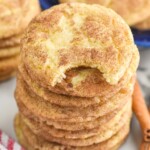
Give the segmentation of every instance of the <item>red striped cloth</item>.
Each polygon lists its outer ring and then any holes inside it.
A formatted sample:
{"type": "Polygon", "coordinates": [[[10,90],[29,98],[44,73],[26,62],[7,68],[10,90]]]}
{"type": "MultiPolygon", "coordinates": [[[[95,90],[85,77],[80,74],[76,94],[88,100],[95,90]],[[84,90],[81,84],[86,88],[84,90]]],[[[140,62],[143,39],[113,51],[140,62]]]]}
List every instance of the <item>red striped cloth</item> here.
{"type": "Polygon", "coordinates": [[[0,130],[0,150],[24,150],[24,148],[23,148],[16,142],[11,138],[5,134],[5,133],[0,130]]]}

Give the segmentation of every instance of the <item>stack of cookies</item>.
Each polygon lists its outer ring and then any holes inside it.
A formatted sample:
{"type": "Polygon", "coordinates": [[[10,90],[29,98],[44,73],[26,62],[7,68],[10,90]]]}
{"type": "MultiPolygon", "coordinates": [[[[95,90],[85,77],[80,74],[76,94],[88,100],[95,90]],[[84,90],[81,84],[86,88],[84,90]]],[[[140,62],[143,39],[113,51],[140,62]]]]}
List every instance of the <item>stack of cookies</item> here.
{"type": "Polygon", "coordinates": [[[20,39],[22,35],[23,32],[31,20],[36,15],[40,12],[40,8],[39,5],[38,0],[1,0],[0,3],[0,81],[3,80],[7,79],[14,75],[17,68],[18,63],[19,59],[20,39]]]}
{"type": "Polygon", "coordinates": [[[20,143],[28,150],[92,150],[108,150],[117,149],[123,143],[129,132],[129,128],[132,112],[131,108],[132,104],[132,94],[135,81],[135,75],[139,60],[139,56],[137,48],[134,44],[132,35],[129,27],[114,11],[98,5],[90,5],[78,3],[73,3],[69,4],[61,4],[43,12],[32,21],[23,37],[21,47],[21,61],[17,78],[17,85],[15,95],[19,109],[19,113],[15,119],[15,130],[20,143]]]}

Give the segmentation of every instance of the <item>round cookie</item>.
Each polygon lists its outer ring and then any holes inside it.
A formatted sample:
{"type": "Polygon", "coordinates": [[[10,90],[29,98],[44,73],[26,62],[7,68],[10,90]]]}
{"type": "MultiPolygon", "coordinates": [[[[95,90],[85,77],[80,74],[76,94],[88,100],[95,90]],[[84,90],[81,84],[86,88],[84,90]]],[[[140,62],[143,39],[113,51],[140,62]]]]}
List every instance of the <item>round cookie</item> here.
{"type": "Polygon", "coordinates": [[[124,107],[125,106],[122,106],[118,108],[111,112],[110,112],[104,116],[99,117],[91,121],[77,122],[60,121],[51,120],[51,119],[46,120],[45,118],[42,118],[35,114],[30,113],[29,110],[25,107],[26,106],[20,103],[18,103],[20,111],[23,115],[30,119],[34,119],[35,120],[41,124],[45,123],[46,124],[49,126],[53,126],[54,128],[68,131],[73,131],[84,130],[88,130],[99,127],[100,124],[104,124],[106,123],[117,115],[124,107]]]}
{"type": "MultiPolygon", "coordinates": [[[[108,99],[109,98],[118,92],[130,79],[136,71],[139,61],[139,55],[138,51],[134,51],[132,59],[128,68],[122,79],[120,80],[118,84],[114,85],[111,85],[107,83],[101,75],[98,70],[92,69],[88,69],[82,70],[84,69],[79,70],[79,69],[69,71],[68,76],[60,83],[55,86],[56,87],[46,86],[45,88],[58,94],[62,94],[67,95],[85,97],[96,97],[94,96],[104,97],[108,99]],[[76,82],[74,85],[74,78],[76,82]],[[85,75],[86,72],[86,77],[85,75]]],[[[35,87],[33,91],[37,89],[36,88],[41,91],[44,91],[42,90],[43,88],[39,85],[43,86],[42,81],[37,83],[37,85],[35,79],[30,76],[29,75],[28,70],[22,63],[19,67],[19,70],[23,77],[32,89],[33,84],[34,86],[35,87]],[[30,82],[32,82],[31,86],[30,83],[30,82]]],[[[42,95],[42,96],[46,97],[43,95],[42,95]]]]}
{"type": "Polygon", "coordinates": [[[19,46],[21,37],[22,37],[22,34],[19,34],[11,37],[0,39],[0,51],[2,47],[3,48],[5,48],[8,47],[6,48],[10,47],[19,46]]]}
{"type": "Polygon", "coordinates": [[[131,98],[132,90],[127,93],[123,91],[123,93],[119,93],[115,98],[115,96],[110,100],[103,104],[98,104],[90,106],[83,108],[78,107],[80,108],[68,107],[63,107],[53,104],[44,101],[43,99],[36,96],[35,97],[30,95],[29,94],[24,88],[17,83],[17,89],[16,87],[15,97],[18,104],[20,111],[23,111],[24,113],[24,107],[20,107],[23,104],[25,106],[25,110],[27,109],[29,110],[28,113],[34,114],[38,116],[47,119],[45,120],[50,119],[58,121],[77,122],[89,121],[97,118],[101,116],[105,115],[110,112],[122,106],[128,102],[131,98]]]}
{"type": "Polygon", "coordinates": [[[124,92],[124,95],[126,92],[127,96],[129,92],[130,94],[130,91],[133,91],[133,86],[135,81],[135,77],[132,77],[128,83],[118,91],[119,92],[115,94],[111,97],[95,97],[89,98],[83,97],[78,97],[63,95],[57,94],[49,91],[48,89],[40,87],[40,86],[31,80],[31,79],[26,72],[25,68],[21,65],[19,65],[19,72],[17,77],[18,79],[17,85],[18,84],[26,89],[31,96],[32,94],[35,98],[35,96],[40,97],[44,100],[53,104],[55,104],[66,107],[85,107],[98,104],[101,105],[106,102],[110,99],[111,99],[112,101],[113,97],[117,97],[120,94],[118,93],[124,92]]]}
{"type": "Polygon", "coordinates": [[[16,75],[16,71],[10,73],[9,74],[3,75],[0,74],[0,82],[6,80],[7,80],[16,75]]]}
{"type": "Polygon", "coordinates": [[[97,144],[101,142],[105,141],[110,138],[115,134],[124,126],[126,122],[129,122],[131,114],[130,113],[130,117],[129,115],[123,119],[122,117],[121,122],[116,123],[114,126],[109,129],[105,131],[100,133],[100,134],[86,138],[81,138],[75,139],[67,138],[61,137],[63,138],[53,137],[52,135],[48,134],[47,135],[45,131],[44,133],[42,132],[38,132],[34,130],[32,130],[33,133],[40,137],[42,137],[50,142],[54,142],[59,143],[65,145],[74,146],[78,146],[80,147],[85,146],[89,146],[95,144],[97,144]]]}
{"type": "Polygon", "coordinates": [[[28,90],[28,93],[33,95],[34,94],[38,96],[44,98],[42,99],[53,104],[59,105],[65,107],[85,107],[96,104],[102,103],[106,101],[105,99],[101,100],[103,99],[97,97],[89,98],[83,97],[85,98],[79,97],[78,97],[63,95],[54,93],[45,88],[41,87],[37,84],[33,82],[32,81],[27,74],[21,74],[19,70],[18,74],[17,79],[18,84],[22,84],[20,85],[24,87],[28,90]]]}
{"type": "Polygon", "coordinates": [[[129,125],[128,121],[121,130],[112,137],[106,141],[105,141],[101,143],[85,147],[72,147],[64,145],[60,145],[56,143],[50,142],[47,141],[40,137],[38,137],[24,124],[23,123],[19,117],[20,116],[16,116],[15,121],[15,129],[17,136],[19,139],[20,143],[24,145],[27,149],[28,150],[33,150],[37,149],[44,150],[48,149],[49,150],[92,150],[103,150],[105,149],[110,150],[114,150],[121,145],[124,140],[127,136],[129,132],[129,125]]]}
{"type": "Polygon", "coordinates": [[[60,3],[75,2],[78,2],[92,4],[99,4],[105,6],[106,6],[112,1],[110,0],[91,0],[93,1],[89,0],[59,0],[60,3]]]}
{"type": "Polygon", "coordinates": [[[128,115],[129,119],[125,118],[127,120],[122,119],[121,121],[123,122],[116,123],[112,128],[105,131],[106,132],[101,132],[100,134],[87,138],[82,138],[74,139],[64,138],[64,137],[62,138],[54,137],[49,134],[44,133],[40,132],[37,133],[35,130],[32,130],[34,134],[36,134],[38,136],[42,137],[50,142],[54,142],[59,143],[65,145],[74,146],[78,146],[80,147],[85,146],[89,146],[95,144],[97,144],[106,140],[110,138],[115,134],[123,127],[126,122],[129,122],[130,118],[129,120],[130,117],[128,115]]]}
{"type": "Polygon", "coordinates": [[[149,30],[150,28],[150,17],[146,19],[139,23],[134,25],[133,27],[140,30],[149,30]]]}
{"type": "Polygon", "coordinates": [[[3,68],[3,71],[0,72],[0,77],[2,77],[6,76],[10,74],[12,74],[13,70],[15,71],[13,72],[16,72],[16,69],[14,68],[9,68],[8,70],[7,66],[4,70],[3,68]],[[14,69],[15,69],[15,70],[14,70],[14,69]]]}
{"type": "MultiPolygon", "coordinates": [[[[27,103],[23,102],[19,99],[17,99],[17,104],[19,108],[20,112],[27,116],[39,116],[40,119],[44,121],[55,120],[55,121],[68,122],[80,122],[91,121],[96,119],[100,117],[109,113],[109,110],[103,111],[105,112],[100,112],[99,109],[95,111],[98,111],[98,114],[97,114],[92,111],[94,109],[94,107],[89,108],[92,109],[89,111],[88,110],[82,110],[82,109],[77,112],[76,111],[78,110],[74,110],[73,109],[74,113],[72,113],[72,109],[70,108],[59,108],[59,106],[53,106],[49,104],[47,104],[49,107],[46,106],[46,104],[42,104],[37,102],[36,104],[31,103],[27,103]],[[85,113],[80,116],[81,113],[85,113]],[[95,114],[93,116],[92,114],[93,112],[95,114]],[[92,113],[90,113],[91,110],[92,112],[92,113]],[[28,112],[25,111],[28,110],[28,112]],[[40,112],[43,111],[42,113],[40,112]],[[85,115],[86,113],[86,117],[85,115]]],[[[125,103],[126,101],[131,100],[128,96],[128,98],[124,100],[124,102],[117,106],[119,107],[123,106],[125,103]]],[[[112,108],[112,110],[110,111],[112,111],[118,108],[112,108]]]]}
{"type": "Polygon", "coordinates": [[[137,51],[137,48],[134,44],[133,37],[129,27],[122,18],[113,11],[107,8],[103,7],[99,5],[89,5],[81,3],[72,3],[68,4],[63,4],[55,6],[50,9],[43,12],[35,18],[29,26],[26,32],[22,41],[21,54],[23,62],[26,67],[31,78],[48,87],[50,86],[54,86],[58,83],[62,83],[62,80],[66,78],[66,72],[75,68],[79,69],[80,67],[93,68],[98,71],[100,75],[102,75],[104,80],[109,84],[114,85],[118,83],[121,79],[125,73],[131,61],[134,51],[137,51]]]}
{"type": "Polygon", "coordinates": [[[1,0],[0,3],[0,39],[5,38],[12,37],[10,36],[16,35],[22,33],[22,32],[27,26],[33,17],[39,13],[40,11],[38,0],[12,0],[1,0]]]}
{"type": "Polygon", "coordinates": [[[19,54],[20,50],[20,47],[19,46],[16,46],[12,47],[0,48],[0,60],[2,58],[3,59],[8,57],[12,57],[18,54],[19,54]]]}
{"type": "Polygon", "coordinates": [[[60,129],[57,129],[52,126],[47,125],[46,123],[42,123],[37,121],[33,119],[30,119],[22,115],[21,116],[22,119],[28,126],[32,131],[36,133],[36,135],[40,135],[42,133],[43,133],[42,136],[47,135],[47,138],[50,134],[50,136],[67,139],[77,139],[82,138],[80,139],[87,138],[97,135],[103,135],[104,138],[104,132],[106,136],[106,131],[108,134],[108,130],[111,130],[117,124],[121,122],[125,122],[123,121],[128,119],[131,114],[132,110],[131,109],[131,103],[132,103],[131,101],[123,107],[123,109],[118,112],[118,114],[109,120],[104,124],[99,124],[99,126],[95,128],[87,130],[69,131],[64,130],[60,129]]]}
{"type": "Polygon", "coordinates": [[[106,4],[106,6],[112,1],[110,0],[59,0],[60,3],[65,3],[70,2],[68,3],[73,2],[77,2],[91,4],[99,4],[105,6],[106,4]]]}
{"type": "Polygon", "coordinates": [[[118,14],[122,16],[129,25],[133,25],[144,20],[145,18],[146,20],[148,16],[149,18],[149,12],[148,14],[150,7],[150,1],[148,0],[120,0],[122,1],[116,0],[59,0],[60,3],[71,2],[79,2],[91,4],[99,4],[107,7],[112,9],[118,13],[118,14]]]}
{"type": "MultiPolygon", "coordinates": [[[[17,66],[15,65],[15,62],[17,62],[19,60],[19,55],[13,56],[13,57],[4,58],[4,59],[2,58],[0,59],[0,71],[2,71],[5,70],[5,67],[7,70],[8,68],[12,68],[13,66],[17,66]],[[9,67],[10,66],[10,67],[9,67]]],[[[17,63],[16,63],[17,64],[17,63]]]]}
{"type": "Polygon", "coordinates": [[[0,59],[0,75],[2,72],[2,75],[8,73],[9,75],[10,72],[14,72],[17,68],[18,63],[20,58],[19,55],[17,55],[15,56],[2,59],[0,59]]]}

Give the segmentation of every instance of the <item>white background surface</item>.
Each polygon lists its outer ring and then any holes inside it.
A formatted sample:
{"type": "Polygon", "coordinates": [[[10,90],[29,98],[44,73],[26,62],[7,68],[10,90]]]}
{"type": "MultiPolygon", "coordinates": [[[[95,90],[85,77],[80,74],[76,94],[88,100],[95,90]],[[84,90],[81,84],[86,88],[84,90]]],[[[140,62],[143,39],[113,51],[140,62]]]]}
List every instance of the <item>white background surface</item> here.
{"type": "MultiPolygon", "coordinates": [[[[0,129],[2,130],[14,139],[16,140],[16,139],[13,126],[13,121],[14,117],[18,110],[16,105],[14,97],[14,93],[16,82],[16,81],[13,77],[13,79],[6,81],[2,83],[0,83],[0,129]]],[[[138,147],[141,141],[140,129],[137,122],[136,121],[135,117],[132,121],[131,126],[131,133],[128,138],[124,145],[119,149],[121,150],[138,150],[138,147]]]]}

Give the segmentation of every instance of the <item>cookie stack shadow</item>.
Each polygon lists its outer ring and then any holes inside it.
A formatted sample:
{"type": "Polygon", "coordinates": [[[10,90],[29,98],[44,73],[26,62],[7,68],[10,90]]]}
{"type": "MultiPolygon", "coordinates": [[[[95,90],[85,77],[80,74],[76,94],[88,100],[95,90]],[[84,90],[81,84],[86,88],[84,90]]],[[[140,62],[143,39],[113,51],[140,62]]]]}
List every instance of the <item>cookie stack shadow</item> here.
{"type": "Polygon", "coordinates": [[[13,1],[9,2],[5,1],[2,0],[0,3],[0,81],[8,79],[16,74],[17,66],[19,62],[20,42],[20,40],[25,29],[29,23],[32,19],[36,15],[40,12],[40,9],[39,4],[37,0],[29,0],[20,2],[20,0],[13,1]]]}
{"type": "MultiPolygon", "coordinates": [[[[17,78],[17,85],[15,93],[15,96],[19,111],[15,119],[15,129],[19,142],[28,150],[74,150],[72,149],[81,150],[114,150],[119,148],[126,138],[130,129],[130,123],[132,112],[132,96],[136,75],[135,75],[139,60],[139,56],[137,48],[133,45],[132,49],[128,49],[131,57],[127,57],[123,59],[130,59],[129,64],[126,68],[123,75],[117,83],[113,85],[106,81],[102,73],[97,69],[90,67],[82,67],[84,66],[73,67],[65,72],[66,77],[54,86],[50,85],[46,80],[52,72],[42,71],[43,67],[50,69],[52,67],[38,66],[42,64],[37,62],[43,62],[44,57],[37,59],[34,55],[42,54],[40,49],[36,49],[35,53],[33,53],[33,46],[27,48],[32,40],[30,38],[30,37],[34,38],[40,36],[40,34],[32,37],[33,32],[38,33],[35,28],[31,34],[30,29],[24,38],[24,42],[22,48],[22,61],[19,66],[17,78]],[[32,66],[35,60],[38,68],[32,66]],[[29,55],[24,55],[27,50],[29,55]],[[30,40],[26,40],[28,35],[30,40]],[[37,71],[35,75],[34,69],[37,71]],[[32,53],[34,57],[31,57],[32,53]]],[[[95,15],[95,8],[97,12],[96,15],[102,13],[103,9],[104,9],[104,15],[109,10],[100,6],[90,6],[83,4],[64,4],[64,5],[53,7],[54,12],[59,14],[60,10],[66,11],[65,16],[69,11],[74,12],[78,7],[78,12],[90,11],[95,15]]],[[[52,17],[51,10],[48,10],[34,20],[33,25],[37,21],[47,26],[43,21],[48,21],[48,19],[44,19],[41,17],[52,17]]],[[[70,55],[69,51],[65,58],[70,55]]],[[[119,33],[123,32],[121,27],[119,33]]],[[[29,28],[33,29],[31,24],[29,28]]],[[[36,25],[36,27],[41,27],[40,25],[36,25]]],[[[42,37],[50,37],[48,36],[43,36],[42,32],[42,37]]],[[[88,15],[88,13],[84,12],[84,14],[88,15]]],[[[115,12],[113,16],[117,16],[115,12]]],[[[125,25],[121,21],[121,25],[125,25]]]]}

